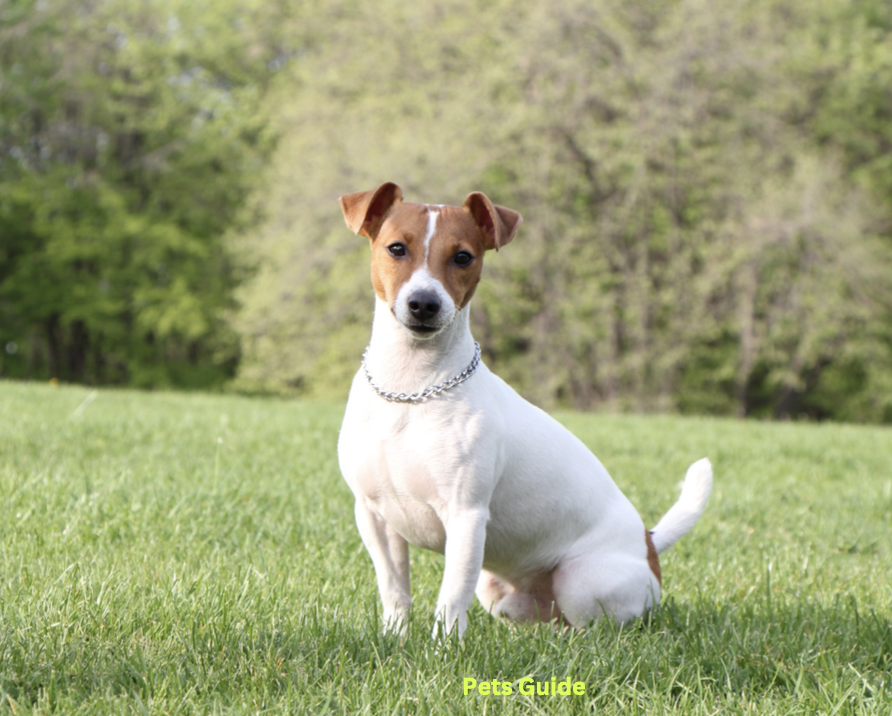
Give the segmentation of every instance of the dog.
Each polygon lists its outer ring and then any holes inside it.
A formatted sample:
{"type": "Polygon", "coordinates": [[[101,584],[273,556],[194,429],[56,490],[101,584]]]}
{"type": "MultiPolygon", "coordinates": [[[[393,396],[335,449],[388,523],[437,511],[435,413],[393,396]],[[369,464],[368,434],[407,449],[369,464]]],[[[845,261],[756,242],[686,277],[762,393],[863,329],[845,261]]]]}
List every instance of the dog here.
{"type": "Polygon", "coordinates": [[[371,240],[371,281],[376,299],[370,343],[351,387],[338,443],[339,467],[354,496],[357,528],[372,560],[382,603],[385,631],[404,632],[411,603],[408,544],[445,554],[445,566],[436,609],[434,635],[465,632],[473,594],[491,614],[518,621],[540,620],[577,628],[604,614],[624,623],[641,615],[659,602],[661,590],[659,555],[691,529],[704,510],[713,482],[709,459],[698,460],[688,469],[679,500],[650,532],[601,463],[583,443],[548,414],[523,399],[484,365],[469,326],[469,305],[480,280],[484,253],[507,246],[523,220],[518,212],[494,204],[481,192],[470,193],[461,207],[404,202],[400,186],[386,182],[374,190],[343,195],[339,201],[348,229],[371,240]]]}

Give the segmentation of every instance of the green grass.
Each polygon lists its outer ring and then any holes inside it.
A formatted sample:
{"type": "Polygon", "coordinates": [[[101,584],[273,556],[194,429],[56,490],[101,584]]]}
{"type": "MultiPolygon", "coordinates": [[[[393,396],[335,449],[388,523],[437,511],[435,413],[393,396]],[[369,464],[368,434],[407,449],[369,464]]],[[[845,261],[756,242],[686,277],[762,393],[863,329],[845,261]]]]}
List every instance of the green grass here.
{"type": "Polygon", "coordinates": [[[647,619],[622,629],[604,621],[584,632],[558,633],[546,628],[508,628],[474,606],[466,639],[438,647],[429,638],[442,564],[440,556],[413,550],[414,620],[406,640],[381,636],[373,571],[353,523],[351,497],[337,470],[335,447],[342,405],[187,394],[146,393],[10,383],[0,386],[0,713],[107,714],[111,713],[638,714],[887,714],[892,712],[892,558],[889,533],[892,510],[892,430],[879,428],[658,417],[562,414],[558,416],[596,452],[651,526],[672,503],[688,463],[707,454],[714,461],[715,485],[710,503],[697,528],[663,557],[664,604],[647,619]],[[581,697],[485,696],[463,693],[463,678],[515,682],[524,677],[582,680],[587,690],[581,697]]]}

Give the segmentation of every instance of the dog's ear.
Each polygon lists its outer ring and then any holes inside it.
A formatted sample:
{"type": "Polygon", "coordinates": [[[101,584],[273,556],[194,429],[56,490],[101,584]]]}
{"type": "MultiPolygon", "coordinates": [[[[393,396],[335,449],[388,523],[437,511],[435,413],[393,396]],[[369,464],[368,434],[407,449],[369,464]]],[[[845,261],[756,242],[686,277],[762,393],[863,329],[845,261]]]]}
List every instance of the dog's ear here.
{"type": "Polygon", "coordinates": [[[340,197],[339,201],[347,226],[356,234],[365,236],[374,241],[387,215],[394,205],[402,202],[402,193],[399,186],[391,182],[386,182],[374,190],[348,194],[340,197]]]}
{"type": "Polygon", "coordinates": [[[523,219],[519,213],[507,208],[493,204],[486,195],[480,192],[472,192],[466,199],[463,206],[465,210],[469,212],[481,230],[485,238],[485,249],[498,249],[512,241],[523,219]]]}

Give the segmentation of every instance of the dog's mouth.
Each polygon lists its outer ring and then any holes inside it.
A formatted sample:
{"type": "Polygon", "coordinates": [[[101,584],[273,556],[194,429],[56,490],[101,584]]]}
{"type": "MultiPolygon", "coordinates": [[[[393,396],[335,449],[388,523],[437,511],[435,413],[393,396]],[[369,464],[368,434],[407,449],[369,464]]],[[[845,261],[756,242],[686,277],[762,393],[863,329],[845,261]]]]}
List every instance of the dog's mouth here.
{"type": "Polygon", "coordinates": [[[441,330],[442,326],[431,326],[423,324],[418,324],[414,325],[408,324],[403,324],[409,331],[423,335],[429,336],[441,330]]]}
{"type": "MultiPolygon", "coordinates": [[[[450,321],[435,323],[430,322],[428,323],[417,322],[407,316],[401,317],[395,307],[391,306],[390,311],[393,316],[400,325],[413,337],[420,340],[426,340],[431,338],[438,334],[452,322],[450,321]]],[[[440,315],[436,318],[442,318],[440,315]]]]}
{"type": "Polygon", "coordinates": [[[409,323],[401,320],[395,309],[391,306],[391,313],[403,327],[415,336],[427,338],[432,336],[442,330],[446,324],[440,325],[432,325],[420,323],[409,323]]]}

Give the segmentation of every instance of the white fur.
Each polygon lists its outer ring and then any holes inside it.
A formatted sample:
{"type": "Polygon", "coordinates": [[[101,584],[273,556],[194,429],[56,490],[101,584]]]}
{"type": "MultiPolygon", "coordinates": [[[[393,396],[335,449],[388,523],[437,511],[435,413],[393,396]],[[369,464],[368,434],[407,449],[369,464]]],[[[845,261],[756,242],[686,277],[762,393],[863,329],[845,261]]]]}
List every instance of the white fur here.
{"type": "MultiPolygon", "coordinates": [[[[536,579],[550,574],[555,599],[567,622],[576,626],[605,612],[622,621],[636,617],[659,601],[661,587],[648,565],[644,523],[589,448],[551,417],[526,401],[481,363],[477,373],[458,387],[422,404],[389,403],[375,394],[361,370],[353,381],[338,444],[340,468],[356,498],[356,523],[376,569],[386,628],[401,629],[411,604],[407,543],[445,553],[445,568],[437,606],[438,626],[463,633],[468,625],[466,613],[475,592],[485,608],[496,614],[527,618],[537,609],[530,594],[536,579]]],[[[413,393],[460,373],[471,361],[475,348],[468,324],[468,308],[456,311],[451,296],[442,310],[450,316],[437,334],[422,341],[400,324],[401,299],[408,286],[422,286],[446,293],[424,267],[399,292],[394,309],[377,299],[367,365],[376,382],[387,390],[413,393]]],[[[701,460],[690,468],[681,499],[658,525],[653,536],[658,550],[666,549],[693,525],[705,505],[712,477],[708,460],[701,460]]]]}
{"type": "MultiPolygon", "coordinates": [[[[441,309],[434,319],[428,322],[429,325],[438,326],[444,326],[450,323],[454,318],[456,310],[455,303],[440,281],[433,277],[428,270],[426,264],[413,273],[411,279],[402,286],[397,295],[394,305],[394,311],[398,320],[405,325],[412,322],[411,316],[408,305],[408,298],[417,290],[428,290],[436,293],[441,302],[441,309]]],[[[423,334],[415,337],[423,339],[427,336],[423,334]]]]}
{"type": "Polygon", "coordinates": [[[651,531],[656,552],[661,553],[670,547],[692,528],[702,514],[711,491],[712,481],[712,472],[711,463],[706,457],[690,465],[685,478],[680,498],[651,531]]]}
{"type": "Polygon", "coordinates": [[[425,255],[425,265],[426,267],[429,256],[430,243],[435,233],[439,215],[439,211],[438,208],[428,206],[428,225],[426,234],[424,239],[425,255]]]}

